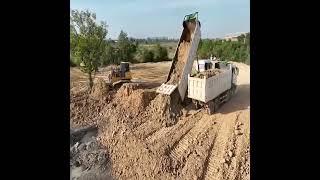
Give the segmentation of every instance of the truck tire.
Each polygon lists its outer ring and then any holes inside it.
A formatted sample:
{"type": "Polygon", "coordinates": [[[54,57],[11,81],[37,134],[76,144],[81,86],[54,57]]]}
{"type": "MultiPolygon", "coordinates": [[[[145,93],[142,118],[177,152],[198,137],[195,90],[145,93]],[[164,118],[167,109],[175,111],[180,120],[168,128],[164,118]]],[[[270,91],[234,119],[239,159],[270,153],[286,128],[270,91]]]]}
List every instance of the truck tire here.
{"type": "Polygon", "coordinates": [[[217,98],[213,101],[214,103],[214,110],[217,111],[220,106],[220,103],[219,98],[217,98]]]}
{"type": "Polygon", "coordinates": [[[236,92],[237,86],[236,85],[232,85],[231,92],[232,97],[236,92]]]}
{"type": "Polygon", "coordinates": [[[210,115],[214,114],[215,110],[215,105],[214,100],[212,100],[208,102],[207,105],[207,113],[210,115]]]}

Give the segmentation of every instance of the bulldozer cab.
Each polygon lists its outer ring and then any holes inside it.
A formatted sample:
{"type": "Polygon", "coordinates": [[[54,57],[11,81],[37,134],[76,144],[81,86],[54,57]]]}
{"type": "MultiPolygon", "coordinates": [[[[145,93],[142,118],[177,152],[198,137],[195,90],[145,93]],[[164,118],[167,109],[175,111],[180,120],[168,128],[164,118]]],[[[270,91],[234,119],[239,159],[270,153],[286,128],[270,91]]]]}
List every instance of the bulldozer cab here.
{"type": "Polygon", "coordinates": [[[128,72],[130,70],[129,65],[129,63],[127,62],[121,62],[120,65],[120,71],[123,72],[128,72]]]}

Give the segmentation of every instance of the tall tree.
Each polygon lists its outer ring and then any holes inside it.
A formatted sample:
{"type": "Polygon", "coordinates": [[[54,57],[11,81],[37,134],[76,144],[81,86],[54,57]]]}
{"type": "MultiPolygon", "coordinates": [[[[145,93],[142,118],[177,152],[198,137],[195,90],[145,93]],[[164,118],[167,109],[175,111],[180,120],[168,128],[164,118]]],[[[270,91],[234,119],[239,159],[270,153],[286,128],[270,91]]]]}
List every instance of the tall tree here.
{"type": "Polygon", "coordinates": [[[120,63],[120,61],[132,61],[133,59],[133,54],[136,52],[137,48],[135,44],[132,40],[131,42],[128,37],[127,33],[121,30],[120,35],[119,33],[117,45],[118,52],[117,57],[118,55],[118,62],[116,63],[120,63]]]}
{"type": "Polygon", "coordinates": [[[89,81],[89,86],[91,90],[93,84],[93,80],[92,76],[97,70],[100,63],[101,58],[105,50],[106,42],[104,40],[107,34],[107,26],[105,22],[101,22],[99,25],[96,21],[96,14],[91,12],[87,10],[84,11],[72,10],[70,20],[70,38],[71,46],[70,48],[72,56],[77,59],[83,72],[87,73],[89,81]]]}

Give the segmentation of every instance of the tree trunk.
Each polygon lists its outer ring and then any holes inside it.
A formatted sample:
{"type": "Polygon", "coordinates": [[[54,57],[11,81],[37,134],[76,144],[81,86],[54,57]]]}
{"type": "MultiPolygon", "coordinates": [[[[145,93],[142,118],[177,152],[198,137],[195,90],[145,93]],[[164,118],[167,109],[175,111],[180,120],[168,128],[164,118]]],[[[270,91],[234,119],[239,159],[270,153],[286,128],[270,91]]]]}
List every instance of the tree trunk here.
{"type": "Polygon", "coordinates": [[[90,92],[93,86],[93,83],[92,72],[90,72],[88,73],[89,79],[89,84],[90,92]]]}

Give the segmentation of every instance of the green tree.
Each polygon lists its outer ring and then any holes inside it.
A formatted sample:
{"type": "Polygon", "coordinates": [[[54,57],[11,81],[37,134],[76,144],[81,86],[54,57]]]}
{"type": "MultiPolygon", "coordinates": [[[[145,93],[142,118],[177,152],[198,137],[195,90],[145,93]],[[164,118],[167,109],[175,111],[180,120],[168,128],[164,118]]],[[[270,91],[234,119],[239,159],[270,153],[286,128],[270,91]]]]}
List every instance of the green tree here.
{"type": "Polygon", "coordinates": [[[168,60],[168,52],[166,48],[161,46],[159,45],[161,44],[157,44],[154,51],[155,51],[154,54],[154,60],[157,61],[161,61],[168,60]]]}
{"type": "Polygon", "coordinates": [[[93,84],[93,80],[92,76],[97,70],[100,63],[101,57],[103,57],[103,52],[104,54],[106,44],[104,40],[107,34],[106,23],[102,21],[100,24],[96,23],[96,14],[89,11],[88,10],[84,11],[72,10],[70,20],[70,30],[71,46],[70,48],[72,56],[77,59],[77,62],[80,62],[80,67],[83,72],[87,73],[89,81],[89,86],[91,90],[93,84]]]}
{"type": "Polygon", "coordinates": [[[105,66],[111,64],[116,64],[116,56],[117,58],[115,49],[112,45],[108,44],[107,44],[105,48],[105,50],[103,54],[102,60],[102,64],[100,65],[105,66]]]}
{"type": "Polygon", "coordinates": [[[118,56],[117,61],[116,63],[118,64],[122,61],[131,61],[133,60],[133,56],[136,51],[137,47],[136,46],[133,42],[129,40],[127,33],[121,30],[121,31],[118,37],[117,47],[118,51],[117,56],[118,56]]]}
{"type": "Polygon", "coordinates": [[[143,62],[153,62],[154,60],[154,54],[152,50],[149,50],[145,48],[143,51],[142,58],[143,62]]]}

